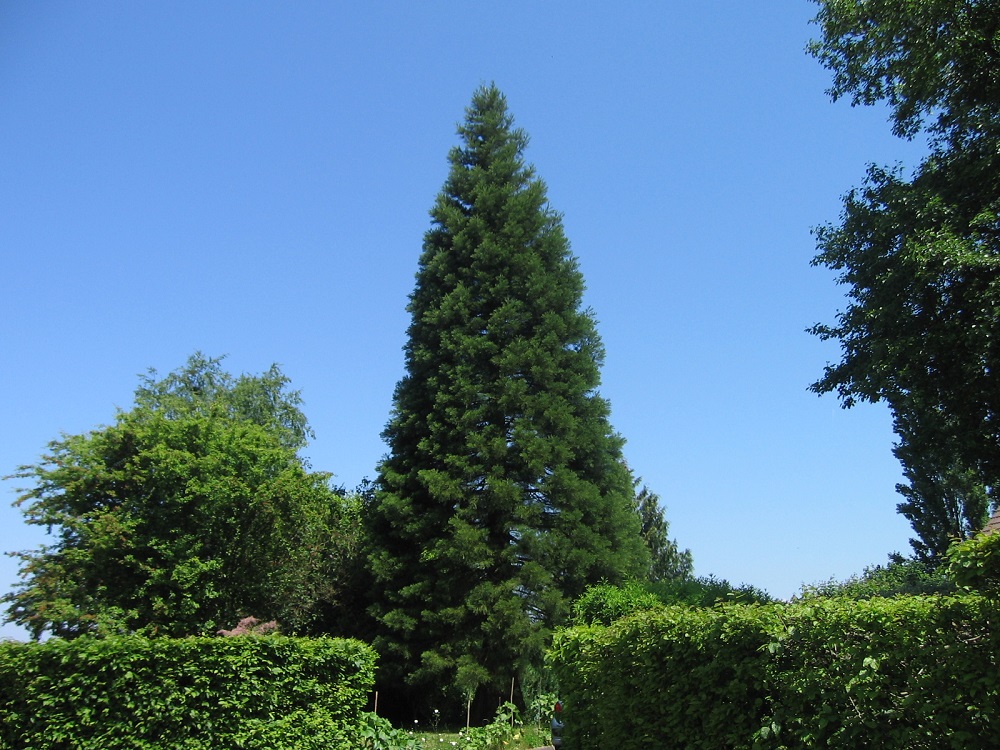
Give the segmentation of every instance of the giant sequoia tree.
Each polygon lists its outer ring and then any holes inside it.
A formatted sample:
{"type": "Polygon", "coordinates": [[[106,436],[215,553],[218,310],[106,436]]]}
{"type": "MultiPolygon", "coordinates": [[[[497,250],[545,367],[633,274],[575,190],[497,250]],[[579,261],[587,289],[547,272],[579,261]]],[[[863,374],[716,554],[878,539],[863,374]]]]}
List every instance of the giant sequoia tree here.
{"type": "Polygon", "coordinates": [[[814,333],[840,342],[843,356],[811,387],[818,392],[837,392],[847,407],[858,401],[885,401],[892,409],[899,442],[895,451],[911,484],[899,487],[905,498],[899,509],[910,519],[918,536],[912,543],[919,556],[937,560],[953,536],[966,536],[984,523],[987,511],[986,494],[1000,485],[1000,113],[1000,1],[991,0],[818,0],[821,37],[811,50],[834,73],[833,98],[847,96],[856,104],[887,103],[891,108],[895,134],[909,138],[923,132],[930,136],[930,153],[911,176],[872,166],[865,185],[847,196],[841,223],[819,229],[819,254],[814,261],[838,272],[851,300],[833,325],[817,325],[814,333]]]}
{"type": "Polygon", "coordinates": [[[460,145],[451,150],[449,176],[431,211],[432,226],[425,236],[416,283],[408,308],[412,319],[405,348],[405,374],[395,390],[394,410],[384,434],[390,450],[380,468],[379,491],[372,513],[372,569],[380,596],[374,608],[383,629],[379,644],[386,670],[397,665],[412,686],[453,687],[468,696],[484,685],[508,686],[516,666],[538,656],[545,630],[565,617],[569,600],[597,581],[616,581],[645,572],[649,565],[633,504],[632,477],[621,456],[622,439],[609,426],[609,405],[597,392],[603,352],[592,314],[581,307],[584,283],[557,216],[548,206],[545,187],[522,158],[528,136],[514,125],[501,92],[491,86],[478,89],[459,129],[460,145]]]}

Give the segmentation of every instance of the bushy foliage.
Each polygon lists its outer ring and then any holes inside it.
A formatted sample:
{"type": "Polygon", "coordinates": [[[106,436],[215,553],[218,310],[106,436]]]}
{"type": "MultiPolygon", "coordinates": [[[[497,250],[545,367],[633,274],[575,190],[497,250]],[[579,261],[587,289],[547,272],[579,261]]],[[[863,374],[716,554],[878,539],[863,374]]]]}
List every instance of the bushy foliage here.
{"type": "Polygon", "coordinates": [[[560,697],[565,707],[564,750],[598,747],[612,747],[628,750],[655,748],[685,748],[691,750],[739,747],[757,729],[766,694],[764,688],[766,645],[770,639],[760,620],[765,617],[776,619],[774,611],[753,606],[722,605],[716,608],[662,607],[633,614],[606,626],[583,626],[557,632],[548,658],[560,684],[560,697]]]}
{"type": "Polygon", "coordinates": [[[710,575],[676,580],[655,582],[645,587],[665,604],[683,604],[698,607],[708,607],[721,603],[738,603],[747,604],[772,602],[773,598],[765,591],[749,584],[734,585],[727,580],[710,575]]]}
{"type": "Polygon", "coordinates": [[[631,582],[623,586],[604,584],[588,588],[573,604],[573,622],[578,625],[608,625],[616,620],[639,611],[657,608],[663,606],[662,600],[638,582],[631,582]]]}
{"type": "Polygon", "coordinates": [[[154,639],[129,636],[102,638],[83,637],[69,641],[52,639],[44,643],[0,643],[0,747],[10,750],[72,747],[81,750],[128,750],[165,747],[198,750],[237,747],[258,750],[319,750],[323,748],[357,750],[344,735],[357,719],[374,681],[375,653],[359,641],[283,637],[154,639]]]}
{"type": "Polygon", "coordinates": [[[696,607],[708,607],[721,603],[767,603],[773,599],[765,592],[747,584],[735,587],[727,581],[709,576],[697,578],[651,582],[632,581],[621,586],[602,584],[588,588],[573,604],[573,623],[579,625],[607,625],[620,618],[638,612],[673,605],[686,605],[696,607]]]}
{"type": "Polygon", "coordinates": [[[994,597],[1000,596],[1000,533],[994,532],[982,534],[965,541],[953,544],[946,554],[948,572],[959,586],[977,591],[987,596],[994,597]]]}
{"type": "Polygon", "coordinates": [[[512,703],[505,703],[499,708],[493,721],[484,726],[467,728],[460,731],[463,750],[502,750],[512,742],[517,730],[515,726],[517,714],[517,709],[512,703]]]}
{"type": "Polygon", "coordinates": [[[885,566],[867,566],[860,576],[854,576],[839,582],[832,579],[822,583],[804,586],[797,599],[810,599],[821,597],[843,597],[855,599],[909,595],[955,593],[957,588],[953,577],[944,566],[931,564],[918,558],[908,559],[893,555],[885,566]]]}
{"type": "Polygon", "coordinates": [[[1000,635],[995,626],[1000,611],[995,603],[979,597],[912,596],[858,601],[824,600],[792,606],[782,612],[781,626],[770,646],[768,709],[761,726],[759,748],[818,747],[852,750],[861,747],[877,747],[895,750],[994,747],[1000,726],[997,698],[1000,693],[1000,635]]]}
{"type": "Polygon", "coordinates": [[[370,712],[365,712],[355,721],[345,728],[340,728],[338,739],[342,740],[350,750],[417,750],[422,747],[421,743],[408,732],[402,729],[396,728],[386,719],[370,712]]]}
{"type": "Polygon", "coordinates": [[[45,527],[55,540],[41,549],[19,552],[22,581],[2,599],[8,606],[5,619],[26,626],[36,638],[47,632],[67,639],[85,633],[141,633],[178,636],[208,634],[251,613],[280,621],[289,632],[306,632],[340,592],[343,562],[355,553],[360,516],[330,483],[330,474],[310,471],[295,451],[308,432],[295,393],[284,394],[285,378],[274,368],[264,376],[233,379],[221,371],[217,361],[194,356],[186,367],[158,382],[148,377],[136,391],[136,407],[118,413],[113,425],[53,441],[37,465],[21,466],[15,477],[27,483],[18,500],[28,523],[45,527]]]}
{"type": "Polygon", "coordinates": [[[606,626],[582,626],[558,632],[548,658],[558,678],[566,711],[564,748],[611,747],[634,750],[650,748],[781,750],[816,747],[839,748],[879,747],[888,750],[993,747],[1000,727],[997,698],[1000,693],[1000,632],[993,626],[1000,614],[1000,604],[982,597],[912,596],[855,601],[843,598],[770,605],[722,605],[711,608],[669,607],[637,613],[606,626]]]}

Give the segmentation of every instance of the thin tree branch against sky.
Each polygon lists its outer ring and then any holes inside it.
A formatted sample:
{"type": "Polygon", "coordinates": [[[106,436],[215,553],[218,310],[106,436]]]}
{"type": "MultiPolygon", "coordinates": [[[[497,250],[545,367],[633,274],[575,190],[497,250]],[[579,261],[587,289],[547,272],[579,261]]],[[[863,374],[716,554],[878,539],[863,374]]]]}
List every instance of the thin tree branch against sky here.
{"type": "MultiPolygon", "coordinates": [[[[867,405],[848,411],[805,390],[838,351],[804,331],[844,306],[832,273],[808,265],[816,250],[809,228],[838,217],[841,194],[862,181],[867,162],[916,164],[924,146],[893,138],[885,109],[852,109],[825,96],[830,76],[804,52],[816,6],[809,2],[599,3],[241,3],[159,4],[42,2],[0,4],[0,387],[3,391],[0,474],[36,460],[49,440],[112,422],[116,405],[127,409],[140,372],[178,368],[193,351],[222,355],[230,372],[260,372],[277,361],[299,391],[317,436],[304,451],[315,469],[333,471],[348,488],[375,474],[395,383],[402,374],[407,304],[431,202],[447,172],[446,155],[473,90],[493,80],[507,96],[512,115],[533,138],[525,155],[545,181],[585,278],[606,351],[602,388],[631,467],[664,502],[672,536],[693,552],[696,569],[788,597],[804,582],[845,577],[908,547],[910,527],[895,511],[899,473],[888,410],[867,405]]],[[[5,482],[0,497],[0,550],[26,549],[44,541],[11,506],[17,483],[5,482]]],[[[0,559],[0,590],[8,591],[17,573],[14,559],[0,559]]]]}

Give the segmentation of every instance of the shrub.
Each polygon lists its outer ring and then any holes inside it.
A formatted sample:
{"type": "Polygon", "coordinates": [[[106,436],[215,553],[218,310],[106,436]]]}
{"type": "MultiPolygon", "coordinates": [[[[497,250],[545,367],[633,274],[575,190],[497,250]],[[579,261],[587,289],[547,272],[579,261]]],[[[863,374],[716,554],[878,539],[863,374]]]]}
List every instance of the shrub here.
{"type": "Polygon", "coordinates": [[[518,715],[515,705],[508,702],[499,707],[493,721],[485,726],[466,728],[461,731],[461,742],[463,750],[502,750],[510,745],[519,733],[515,726],[518,715]]]}
{"type": "Polygon", "coordinates": [[[736,587],[725,580],[710,576],[689,579],[654,582],[631,582],[621,586],[602,584],[590,587],[573,604],[573,621],[575,625],[608,624],[627,615],[664,606],[681,604],[699,607],[709,607],[719,603],[766,603],[773,600],[766,592],[746,584],[736,587]]]}
{"type": "Polygon", "coordinates": [[[832,599],[793,605],[781,610],[782,627],[769,647],[769,714],[763,720],[759,747],[811,747],[842,748],[875,747],[900,750],[987,747],[995,746],[1000,726],[997,710],[1000,684],[997,655],[1000,651],[1000,634],[994,626],[1000,611],[994,603],[977,596],[950,597],[922,596],[853,601],[832,599]]]}
{"type": "Polygon", "coordinates": [[[614,622],[611,626],[585,626],[557,632],[548,657],[559,681],[566,719],[563,748],[613,747],[631,750],[658,748],[712,749],[734,747],[758,729],[765,698],[764,682],[768,629],[762,622],[776,619],[773,609],[755,606],[721,605],[717,608],[667,607],[641,612],[614,622]]]}
{"type": "Polygon", "coordinates": [[[421,746],[418,740],[405,730],[394,728],[388,720],[369,712],[365,712],[347,728],[342,728],[338,737],[339,741],[346,743],[345,746],[351,750],[417,750],[421,746]]]}
{"type": "Polygon", "coordinates": [[[875,597],[891,597],[905,595],[938,594],[954,594],[957,590],[954,579],[944,566],[931,564],[919,559],[908,559],[893,555],[886,565],[866,567],[861,576],[853,576],[842,582],[831,580],[803,588],[798,598],[811,599],[822,597],[844,597],[854,599],[865,599],[875,597]]]}
{"type": "Polygon", "coordinates": [[[986,534],[980,534],[968,540],[952,544],[946,554],[948,571],[957,583],[964,588],[976,590],[985,595],[995,598],[1000,592],[1000,533],[994,532],[986,534]]]}
{"type": "Polygon", "coordinates": [[[812,747],[841,748],[878,747],[886,750],[993,747],[1000,732],[1000,658],[1000,602],[978,596],[907,596],[856,601],[840,598],[771,605],[721,605],[714,608],[668,607],[636,613],[606,626],[581,626],[557,632],[548,657],[559,683],[568,718],[563,740],[566,750],[612,746],[625,750],[655,748],[787,750],[812,747]]]}
{"type": "Polygon", "coordinates": [[[658,608],[663,605],[656,595],[645,590],[641,584],[633,582],[622,587],[605,584],[590,587],[573,603],[573,621],[579,625],[597,624],[608,625],[620,618],[638,611],[658,608]]]}
{"type": "Polygon", "coordinates": [[[135,636],[95,638],[85,636],[71,641],[53,639],[44,643],[0,643],[0,747],[9,750],[51,748],[116,750],[168,747],[190,749],[229,747],[266,750],[332,747],[339,731],[358,717],[374,679],[375,653],[361,642],[325,638],[304,639],[279,636],[231,638],[147,639],[135,636]]]}

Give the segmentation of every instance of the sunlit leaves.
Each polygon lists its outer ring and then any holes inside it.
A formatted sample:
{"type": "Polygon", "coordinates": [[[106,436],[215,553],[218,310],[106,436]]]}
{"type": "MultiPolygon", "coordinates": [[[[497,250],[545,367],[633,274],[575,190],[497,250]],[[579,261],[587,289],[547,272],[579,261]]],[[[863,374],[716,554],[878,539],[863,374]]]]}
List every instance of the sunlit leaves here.
{"type": "Polygon", "coordinates": [[[71,641],[53,639],[43,644],[0,643],[0,748],[66,747],[111,750],[173,748],[204,750],[230,746],[252,750],[357,750],[364,726],[356,726],[374,678],[375,653],[359,642],[347,640],[241,636],[230,638],[149,639],[136,637],[82,638],[71,641]]]}
{"type": "Polygon", "coordinates": [[[357,510],[330,487],[328,474],[309,472],[295,452],[305,422],[295,403],[281,396],[286,380],[275,368],[261,378],[231,378],[213,361],[195,355],[186,367],[158,382],[148,376],[137,392],[137,406],[117,414],[113,425],[53,442],[38,464],[22,467],[16,477],[28,483],[19,500],[28,522],[49,528],[55,540],[43,549],[19,553],[23,580],[5,599],[8,619],[28,627],[36,638],[46,631],[66,638],[88,632],[140,632],[181,635],[211,633],[248,615],[279,620],[291,633],[307,629],[318,617],[318,608],[335,600],[343,558],[353,554],[357,510]]]}
{"type": "Polygon", "coordinates": [[[709,609],[681,607],[650,609],[616,621],[608,627],[588,626],[557,632],[550,659],[559,679],[566,712],[565,746],[574,748],[611,746],[632,750],[644,748],[837,748],[881,747],[890,749],[990,747],[995,741],[995,702],[1000,690],[996,661],[1000,638],[994,625],[999,614],[996,603],[979,597],[904,597],[895,599],[824,599],[789,605],[743,606],[726,605],[709,609]]]}

